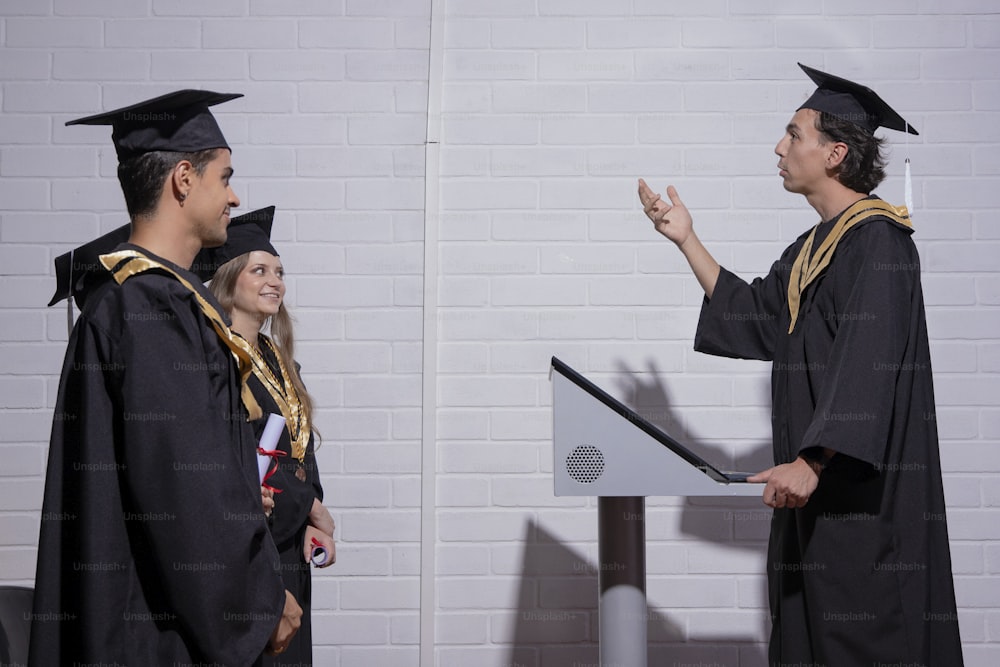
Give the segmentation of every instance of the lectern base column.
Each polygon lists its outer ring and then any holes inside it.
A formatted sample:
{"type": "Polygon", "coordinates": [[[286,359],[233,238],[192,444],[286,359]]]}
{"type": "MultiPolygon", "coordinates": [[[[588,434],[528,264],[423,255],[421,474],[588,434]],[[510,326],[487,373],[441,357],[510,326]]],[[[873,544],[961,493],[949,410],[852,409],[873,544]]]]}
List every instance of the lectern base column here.
{"type": "Polygon", "coordinates": [[[599,622],[600,666],[605,667],[647,667],[647,611],[645,589],[645,526],[644,497],[602,497],[598,498],[599,527],[599,622]]]}

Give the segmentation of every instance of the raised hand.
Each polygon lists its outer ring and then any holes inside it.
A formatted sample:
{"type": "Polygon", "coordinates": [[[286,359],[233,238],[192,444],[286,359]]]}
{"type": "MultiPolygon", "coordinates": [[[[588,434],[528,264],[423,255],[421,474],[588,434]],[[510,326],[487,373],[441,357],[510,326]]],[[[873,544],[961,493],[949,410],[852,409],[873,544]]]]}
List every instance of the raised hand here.
{"type": "Polygon", "coordinates": [[[690,213],[681,200],[674,186],[668,186],[667,191],[669,203],[665,201],[647,185],[643,179],[638,180],[638,194],[646,214],[653,223],[657,231],[680,247],[687,241],[691,234],[693,224],[690,213]]]}

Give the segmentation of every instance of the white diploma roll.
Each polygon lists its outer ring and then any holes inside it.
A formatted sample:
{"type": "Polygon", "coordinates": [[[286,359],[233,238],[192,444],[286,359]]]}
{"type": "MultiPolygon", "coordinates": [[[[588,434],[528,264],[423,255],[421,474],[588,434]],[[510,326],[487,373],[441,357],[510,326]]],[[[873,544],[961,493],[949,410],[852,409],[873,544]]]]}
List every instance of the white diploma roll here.
{"type": "MultiPolygon", "coordinates": [[[[268,451],[274,451],[286,424],[284,417],[279,414],[270,413],[264,430],[259,443],[259,448],[268,451]]],[[[262,484],[273,459],[271,456],[260,454],[258,451],[258,460],[259,480],[262,484]]]]}
{"type": "Polygon", "coordinates": [[[311,561],[314,565],[319,567],[324,565],[328,561],[329,555],[326,549],[318,546],[314,546],[311,552],[311,561]]]}

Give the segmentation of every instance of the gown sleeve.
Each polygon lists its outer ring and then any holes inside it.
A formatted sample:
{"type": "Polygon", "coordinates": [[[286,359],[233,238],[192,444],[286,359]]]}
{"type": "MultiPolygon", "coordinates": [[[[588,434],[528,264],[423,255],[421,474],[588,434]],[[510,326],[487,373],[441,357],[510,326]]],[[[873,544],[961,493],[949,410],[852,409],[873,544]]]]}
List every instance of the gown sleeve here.
{"type": "Polygon", "coordinates": [[[222,393],[212,378],[227,377],[217,369],[205,369],[206,359],[220,359],[205,352],[213,342],[190,295],[180,290],[171,278],[147,276],[131,279],[126,313],[170,313],[151,324],[138,318],[126,326],[117,351],[119,368],[123,369],[120,402],[123,446],[121,480],[132,524],[130,531],[141,535],[148,550],[144,562],[167,602],[208,661],[223,664],[250,664],[260,655],[280,617],[285,597],[277,567],[278,557],[267,531],[258,494],[246,474],[246,453],[234,443],[232,426],[215,398],[222,393]]]}
{"type": "Polygon", "coordinates": [[[787,276],[790,270],[793,249],[796,245],[788,249],[778,261],[774,263],[766,276],[748,283],[722,267],[711,299],[704,298],[695,338],[694,350],[708,354],[734,358],[772,360],[783,309],[787,301],[787,276]]]}
{"type": "Polygon", "coordinates": [[[842,241],[830,268],[837,268],[825,278],[833,281],[834,311],[826,316],[822,325],[836,329],[823,373],[818,374],[813,391],[816,396],[816,407],[799,448],[826,447],[877,466],[883,461],[892,424],[897,383],[902,373],[930,373],[929,360],[906,362],[905,356],[915,304],[919,297],[919,259],[909,234],[891,223],[875,220],[853,231],[842,241]]]}
{"type": "MultiPolygon", "coordinates": [[[[315,456],[315,430],[310,437],[307,447],[305,462],[309,481],[313,488],[315,498],[322,502],[324,498],[324,492],[317,463],[315,456]]],[[[296,372],[301,376],[301,366],[296,360],[295,365],[296,372]]]]}

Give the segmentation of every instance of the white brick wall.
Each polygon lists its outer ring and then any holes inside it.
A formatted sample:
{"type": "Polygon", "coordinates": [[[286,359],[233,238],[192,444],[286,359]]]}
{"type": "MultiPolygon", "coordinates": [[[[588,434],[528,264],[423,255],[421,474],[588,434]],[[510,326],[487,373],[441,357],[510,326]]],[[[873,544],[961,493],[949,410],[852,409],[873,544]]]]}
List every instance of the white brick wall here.
{"type": "MultiPolygon", "coordinates": [[[[769,433],[767,366],[710,358],[689,351],[701,295],[683,260],[635,210],[635,177],[644,176],[659,189],[673,182],[694,212],[701,234],[720,261],[748,277],[765,272],[783,248],[813,220],[805,202],[784,192],[773,173],[773,148],[790,113],[812,89],[794,64],[798,60],[871,83],[897,104],[922,132],[906,146],[894,135],[894,160],[882,194],[894,202],[902,199],[902,156],[914,159],[917,237],[923,257],[949,506],[956,515],[952,539],[968,664],[991,664],[998,659],[997,599],[989,603],[995,536],[980,524],[997,519],[986,485],[997,465],[997,281],[990,198],[997,176],[995,116],[998,100],[995,9],[986,3],[881,3],[763,2],[564,2],[538,0],[536,4],[448,2],[443,109],[439,417],[438,522],[439,665],[596,665],[595,507],[549,496],[550,430],[532,419],[548,410],[547,358],[556,353],[689,439],[717,449],[720,456],[766,465],[769,433]],[[523,376],[537,380],[533,396],[510,396],[523,376]]],[[[647,522],[651,664],[764,665],[767,632],[762,553],[769,514],[755,501],[714,506],[651,498],[647,522]]]]}
{"type": "Polygon", "coordinates": [[[422,206],[429,2],[378,3],[237,1],[136,3],[111,0],[85,3],[49,2],[0,2],[0,100],[0,268],[7,288],[0,302],[0,389],[4,425],[0,448],[7,462],[0,469],[0,581],[32,584],[47,439],[65,339],[65,310],[41,308],[53,291],[52,258],[125,220],[107,128],[64,128],[65,120],[185,86],[247,93],[217,116],[234,148],[235,185],[246,210],[274,203],[279,208],[274,234],[290,273],[290,301],[298,320],[299,356],[320,409],[318,422],[327,440],[318,453],[329,505],[338,523],[339,557],[337,568],[316,573],[314,609],[317,665],[415,664],[418,645],[419,451],[420,368],[409,361],[419,349],[421,313],[407,280],[422,273],[419,213],[422,206]]]}
{"type": "MultiPolygon", "coordinates": [[[[217,114],[234,148],[235,182],[245,210],[276,203],[275,237],[287,263],[306,379],[316,396],[325,443],[318,454],[340,539],[338,565],[315,575],[314,629],[317,665],[417,665],[420,636],[420,447],[436,448],[436,497],[423,508],[437,517],[434,614],[436,666],[552,666],[596,664],[596,504],[592,499],[552,497],[548,358],[556,353],[665,427],[730,459],[764,464],[768,437],[766,364],[709,358],[690,351],[701,293],[682,259],[636,211],[635,179],[642,175],[658,190],[673,182],[694,212],[701,235],[720,261],[748,277],[764,272],[783,247],[813,220],[803,201],[784,192],[773,175],[773,147],[791,110],[811,91],[795,60],[873,84],[922,131],[908,143],[896,136],[885,198],[901,200],[903,156],[913,158],[917,237],[923,263],[962,632],[968,666],[1000,663],[1000,454],[1000,261],[994,195],[1000,170],[1000,12],[992,0],[851,1],[449,0],[442,7],[445,47],[440,185],[438,310],[421,312],[425,118],[428,90],[429,0],[156,0],[140,3],[117,0],[0,0],[0,325],[0,582],[32,583],[48,431],[65,341],[65,312],[47,310],[54,256],[125,221],[107,128],[65,128],[65,120],[184,86],[247,93],[217,114]],[[421,398],[421,343],[438,346],[437,395],[421,398]],[[437,443],[420,443],[423,400],[435,402],[437,443]],[[422,318],[435,317],[439,339],[421,342],[422,318]]],[[[651,497],[647,516],[650,664],[763,665],[767,632],[762,553],[768,515],[755,500],[713,503],[651,497]]]]}

